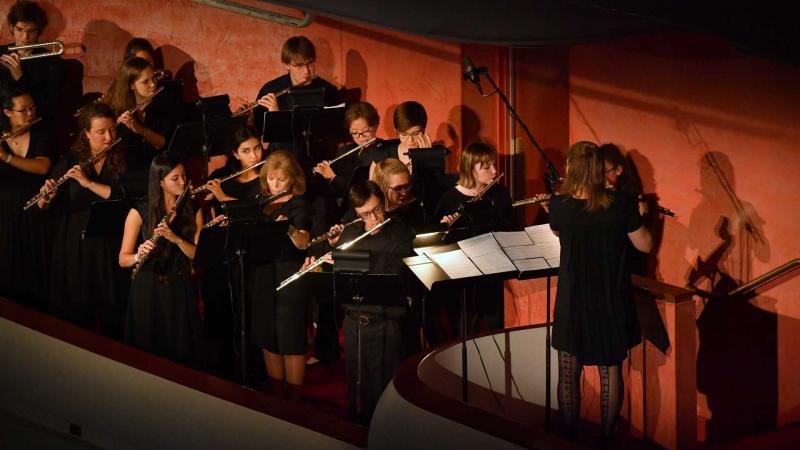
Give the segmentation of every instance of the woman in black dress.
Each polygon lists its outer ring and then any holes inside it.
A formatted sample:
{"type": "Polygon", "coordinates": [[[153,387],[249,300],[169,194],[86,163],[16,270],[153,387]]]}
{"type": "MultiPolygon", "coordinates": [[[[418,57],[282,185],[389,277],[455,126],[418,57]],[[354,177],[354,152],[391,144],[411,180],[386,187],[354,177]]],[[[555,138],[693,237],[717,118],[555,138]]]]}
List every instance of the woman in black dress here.
{"type": "MultiPolygon", "coordinates": [[[[28,131],[3,141],[0,147],[0,236],[4,236],[0,242],[0,295],[41,309],[46,306],[47,290],[45,263],[44,223],[41,215],[23,212],[23,207],[28,199],[35,195],[50,168],[54,155],[50,133],[45,124],[39,122],[28,131]]],[[[3,113],[0,120],[3,133],[12,133],[36,119],[36,108],[32,96],[26,91],[13,88],[6,91],[2,99],[3,113]]]]}
{"type": "MultiPolygon", "coordinates": [[[[459,179],[457,185],[446,191],[440,199],[434,214],[435,220],[456,227],[465,227],[465,230],[455,231],[448,236],[451,242],[487,232],[507,230],[513,225],[511,199],[507,189],[498,183],[482,194],[481,200],[471,203],[476,206],[456,217],[466,203],[471,201],[486,189],[499,173],[496,168],[497,152],[491,147],[482,143],[472,143],[463,149],[459,164],[459,179]]],[[[504,307],[503,284],[500,280],[484,282],[467,290],[468,314],[477,316],[473,320],[479,323],[479,330],[492,330],[504,328],[504,307]]],[[[441,296],[441,303],[448,311],[449,320],[442,331],[433,326],[428,331],[428,337],[432,344],[456,335],[459,300],[453,293],[435,292],[432,295],[441,296]],[[437,333],[444,333],[441,337],[437,333]]],[[[438,303],[435,301],[428,301],[426,306],[438,303]]],[[[435,313],[425,315],[433,317],[435,313]]]]}
{"type": "Polygon", "coordinates": [[[43,188],[48,189],[56,185],[54,180],[65,174],[69,180],[38,202],[39,209],[52,209],[53,229],[50,287],[52,306],[56,315],[91,330],[99,327],[102,333],[114,337],[121,336],[121,320],[125,295],[128,284],[123,273],[115,264],[119,240],[112,238],[82,238],[88,221],[91,204],[96,201],[119,199],[123,196],[117,180],[125,168],[122,153],[118,146],[89,166],[82,166],[116,139],[116,117],[108,105],[96,102],[83,109],[78,119],[78,136],[70,153],[61,158],[51,172],[51,178],[46,181],[43,188]]]}
{"type": "Polygon", "coordinates": [[[558,392],[559,408],[570,435],[576,431],[580,409],[580,376],[584,365],[598,365],[601,380],[601,412],[604,440],[611,440],[622,403],[624,391],[621,367],[628,351],[641,340],[632,297],[628,246],[630,241],[638,251],[648,252],[652,246],[651,235],[642,224],[634,199],[620,192],[607,190],[605,166],[597,146],[589,142],[578,142],[570,148],[567,161],[567,176],[562,193],[550,201],[550,227],[560,236],[561,250],[557,297],[555,306],[552,345],[558,351],[559,369],[558,392]]]}
{"type": "MultiPolygon", "coordinates": [[[[227,266],[230,270],[221,270],[219,266],[204,271],[200,277],[204,310],[204,321],[203,325],[205,338],[206,360],[208,368],[224,376],[232,375],[234,357],[233,353],[234,345],[232,341],[234,332],[232,304],[237,303],[231,299],[231,295],[240,289],[235,267],[227,266]],[[229,287],[229,279],[232,283],[229,287]]],[[[261,143],[256,132],[250,127],[242,125],[233,130],[230,141],[228,159],[226,165],[214,171],[206,185],[208,191],[205,200],[210,201],[209,214],[205,220],[209,220],[220,213],[220,202],[236,200],[253,200],[261,193],[261,187],[259,177],[259,168],[255,168],[223,183],[220,179],[252,166],[262,160],[263,153],[261,143]]]]}
{"type": "Polygon", "coordinates": [[[201,326],[196,292],[191,276],[191,261],[194,257],[200,229],[202,225],[200,216],[195,213],[190,200],[186,198],[166,221],[161,221],[173,207],[188,183],[183,165],[174,159],[162,155],[153,159],[150,170],[148,199],[130,210],[126,219],[123,238],[118,257],[119,265],[126,268],[135,266],[143,258],[147,258],[132,281],[125,323],[125,341],[133,345],[190,365],[200,365],[202,359],[201,326]],[[152,240],[153,234],[160,236],[157,243],[152,240]]]}
{"type": "Polygon", "coordinates": [[[176,113],[163,106],[158,97],[136,114],[129,111],[149,96],[157,89],[154,69],[148,61],[139,57],[133,57],[122,63],[104,99],[118,116],[118,133],[128,151],[129,176],[135,178],[138,182],[132,184],[135,194],[146,195],[147,175],[152,158],[163,151],[176,125],[176,113]]]}
{"type": "Polygon", "coordinates": [[[274,291],[278,283],[293,274],[302,263],[305,249],[310,239],[311,212],[308,204],[302,196],[305,190],[305,178],[297,161],[292,154],[283,149],[269,155],[260,173],[260,178],[265,195],[272,195],[287,190],[290,194],[267,206],[264,212],[272,221],[289,221],[289,236],[293,245],[297,250],[297,261],[276,263],[271,265],[253,268],[249,277],[252,288],[247,290],[252,298],[251,315],[251,343],[262,348],[268,376],[275,380],[284,380],[289,384],[299,386],[303,384],[307,338],[306,327],[308,320],[308,295],[301,287],[302,283],[294,283],[279,292],[274,291]]]}

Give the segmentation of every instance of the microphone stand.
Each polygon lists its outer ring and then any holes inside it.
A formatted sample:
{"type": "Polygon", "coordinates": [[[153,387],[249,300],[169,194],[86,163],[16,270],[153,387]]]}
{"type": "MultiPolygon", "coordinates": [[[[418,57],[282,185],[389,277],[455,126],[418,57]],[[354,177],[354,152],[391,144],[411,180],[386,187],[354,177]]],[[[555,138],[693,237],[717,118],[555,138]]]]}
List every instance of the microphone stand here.
{"type": "Polygon", "coordinates": [[[547,169],[547,174],[545,174],[545,182],[548,193],[553,193],[556,185],[560,178],[560,176],[554,165],[538,142],[534,137],[527,126],[519,116],[516,111],[510,103],[507,97],[500,89],[489,73],[486,67],[479,67],[474,69],[479,83],[481,74],[485,75],[488,80],[494,89],[493,93],[487,94],[480,93],[485,97],[491,96],[495,92],[498,95],[507,108],[510,116],[519,124],[529,139],[537,150],[544,161],[547,169]]]}

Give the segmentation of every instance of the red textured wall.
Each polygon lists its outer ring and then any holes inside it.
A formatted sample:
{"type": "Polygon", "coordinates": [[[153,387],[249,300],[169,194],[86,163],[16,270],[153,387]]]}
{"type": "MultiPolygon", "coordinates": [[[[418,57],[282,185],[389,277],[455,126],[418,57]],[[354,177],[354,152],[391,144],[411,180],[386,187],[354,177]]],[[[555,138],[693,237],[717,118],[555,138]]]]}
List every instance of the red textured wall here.
{"type": "MultiPolygon", "coordinates": [[[[69,46],[66,58],[80,61],[84,70],[84,92],[106,91],[122,58],[125,44],[133,36],[148,38],[162,55],[165,66],[184,82],[189,97],[229,94],[233,108],[247,101],[252,101],[263,83],[285,72],[280,62],[280,49],[286,38],[299,34],[307,35],[315,44],[318,54],[316,72],[336,85],[361,89],[361,99],[372,102],[381,114],[382,122],[379,137],[392,137],[391,114],[398,103],[415,99],[425,105],[429,115],[429,133],[451,145],[460,141],[461,127],[459,110],[461,103],[460,46],[318,17],[309,27],[298,29],[194,3],[188,0],[141,0],[134,2],[122,0],[53,0],[39,2],[49,15],[50,23],[43,36],[43,40],[61,39],[69,46]]],[[[2,39],[9,42],[10,33],[4,19],[12,0],[1,0],[0,8],[3,12],[2,39]]],[[[265,7],[270,7],[260,2],[250,2],[265,7]]]]}

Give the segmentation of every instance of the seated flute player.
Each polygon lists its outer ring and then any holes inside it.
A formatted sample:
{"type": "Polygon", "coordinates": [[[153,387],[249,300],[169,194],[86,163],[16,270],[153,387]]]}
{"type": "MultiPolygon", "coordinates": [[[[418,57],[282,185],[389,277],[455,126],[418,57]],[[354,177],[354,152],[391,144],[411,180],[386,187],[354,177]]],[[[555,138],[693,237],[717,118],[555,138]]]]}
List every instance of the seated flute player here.
{"type": "MultiPolygon", "coordinates": [[[[408,355],[408,341],[412,340],[413,332],[409,332],[408,296],[406,292],[396,292],[397,298],[392,303],[399,306],[381,306],[373,304],[385,299],[372,299],[368,290],[362,304],[358,307],[350,302],[343,305],[346,312],[344,322],[346,371],[349,404],[354,420],[368,422],[380,396],[404,357],[408,355]],[[358,355],[357,349],[357,320],[361,325],[361,403],[360,414],[357,405],[358,355]]],[[[397,274],[401,276],[404,291],[412,284],[408,271],[402,259],[413,255],[412,241],[414,237],[412,232],[402,221],[390,221],[355,244],[350,250],[371,252],[368,274],[397,274]]],[[[374,228],[385,220],[384,197],[378,185],[371,181],[364,181],[351,188],[348,200],[356,215],[364,221],[345,228],[339,235],[329,239],[330,246],[334,246],[349,242],[374,228]]],[[[303,268],[314,262],[314,257],[308,257],[303,268]]],[[[328,253],[326,262],[335,263],[328,253]]]]}

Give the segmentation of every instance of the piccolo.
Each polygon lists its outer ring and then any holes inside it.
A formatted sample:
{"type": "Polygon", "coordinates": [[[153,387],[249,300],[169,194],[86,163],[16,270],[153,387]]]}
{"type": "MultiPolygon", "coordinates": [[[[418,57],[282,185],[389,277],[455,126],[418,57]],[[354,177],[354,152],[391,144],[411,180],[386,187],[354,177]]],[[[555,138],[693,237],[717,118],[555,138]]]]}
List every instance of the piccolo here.
{"type": "Polygon", "coordinates": [[[360,217],[344,224],[342,229],[337,231],[330,231],[315,237],[310,241],[306,248],[309,248],[324,241],[328,240],[340,235],[347,227],[352,225],[364,221],[360,217]]]}
{"type": "MultiPolygon", "coordinates": [[[[48,189],[41,191],[27,202],[23,208],[24,212],[34,205],[40,200],[56,190],[57,190],[60,185],[70,179],[66,174],[65,174],[56,180],[55,185],[48,189]]],[[[86,161],[80,164],[83,171],[87,169],[96,162],[103,157],[123,140],[118,138],[112,142],[99,152],[86,161]]]]}
{"type": "Polygon", "coordinates": [[[0,137],[0,142],[3,142],[9,139],[11,139],[23,134],[29,131],[34,125],[42,120],[39,116],[37,118],[17,129],[3,134],[0,137]]]}
{"type": "MultiPolygon", "coordinates": [[[[362,144],[357,146],[341,155],[328,162],[328,165],[331,165],[348,156],[355,152],[356,152],[364,148],[369,146],[377,140],[374,136],[373,138],[362,144]]],[[[319,173],[315,168],[312,172],[319,173]]]]}
{"type": "MultiPolygon", "coordinates": [[[[283,281],[279,285],[275,291],[279,291],[285,287],[322,264],[326,258],[332,255],[332,251],[327,253],[307,266],[283,281]]],[[[346,250],[351,247],[359,241],[365,238],[375,231],[381,228],[391,221],[391,217],[386,219],[352,240],[337,247],[335,250],[346,250]]]]}
{"type": "Polygon", "coordinates": [[[513,202],[511,207],[516,207],[521,206],[549,201],[553,195],[549,194],[539,194],[539,195],[529,198],[513,202]]]}
{"type": "MultiPolygon", "coordinates": [[[[240,170],[230,175],[220,179],[220,183],[233,179],[246,172],[252,169],[254,169],[264,164],[267,160],[263,160],[248,167],[240,170]]],[[[192,196],[208,190],[208,186],[207,184],[194,189],[190,193],[192,196]]]]}
{"type": "MultiPolygon", "coordinates": [[[[153,243],[153,248],[148,252],[142,255],[136,263],[131,276],[133,280],[144,264],[154,252],[158,243],[163,236],[154,231],[149,240],[153,243]]],[[[168,223],[169,219],[174,215],[186,196],[190,189],[191,185],[188,183],[186,187],[166,214],[159,222],[158,225],[164,224],[168,223]]]]}
{"type": "MultiPolygon", "coordinates": [[[[472,203],[477,201],[481,199],[483,195],[491,189],[504,175],[504,173],[500,173],[475,196],[465,202],[468,203],[472,203]]],[[[452,220],[448,223],[448,228],[452,226],[461,216],[463,213],[464,207],[463,203],[458,209],[452,216],[452,220]]]]}
{"type": "MultiPolygon", "coordinates": [[[[317,76],[315,75],[309,82],[285,88],[274,93],[276,98],[291,92],[292,89],[305,86],[311,83],[317,76]]],[[[256,102],[247,107],[231,115],[232,118],[241,117],[246,115],[259,106],[260,105],[256,102]]]]}

